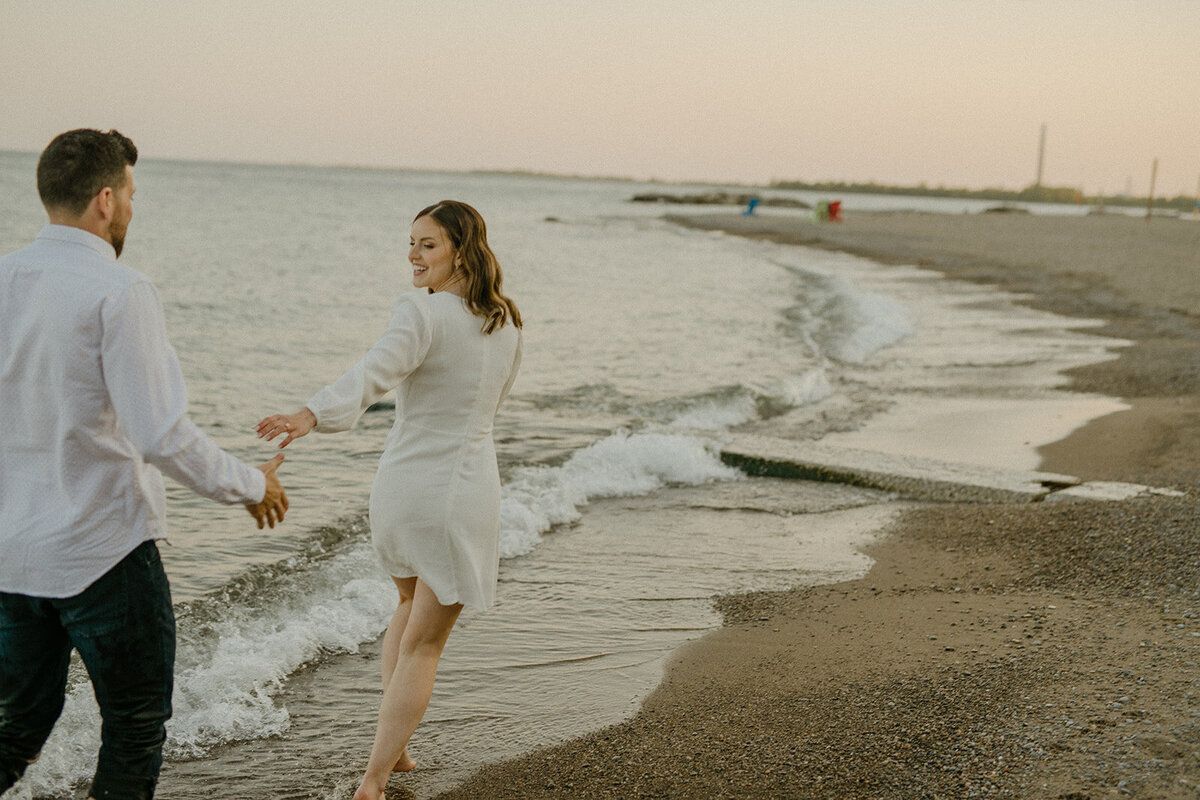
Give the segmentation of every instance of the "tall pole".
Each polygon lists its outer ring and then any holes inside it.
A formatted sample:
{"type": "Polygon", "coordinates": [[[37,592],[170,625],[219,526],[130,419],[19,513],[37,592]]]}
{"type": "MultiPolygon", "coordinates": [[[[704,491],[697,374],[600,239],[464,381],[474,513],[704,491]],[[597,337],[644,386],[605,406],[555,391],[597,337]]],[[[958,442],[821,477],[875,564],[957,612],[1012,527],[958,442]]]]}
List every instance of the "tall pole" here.
{"type": "Polygon", "coordinates": [[[1158,158],[1154,158],[1152,164],[1152,170],[1148,200],[1146,219],[1148,222],[1152,215],[1153,202],[1155,189],[1156,177],[1158,162],[1158,158]]]}
{"type": "Polygon", "coordinates": [[[1046,131],[1046,125],[1042,124],[1040,132],[1037,171],[1035,186],[1041,188],[1043,176],[1044,158],[1046,131]]]}

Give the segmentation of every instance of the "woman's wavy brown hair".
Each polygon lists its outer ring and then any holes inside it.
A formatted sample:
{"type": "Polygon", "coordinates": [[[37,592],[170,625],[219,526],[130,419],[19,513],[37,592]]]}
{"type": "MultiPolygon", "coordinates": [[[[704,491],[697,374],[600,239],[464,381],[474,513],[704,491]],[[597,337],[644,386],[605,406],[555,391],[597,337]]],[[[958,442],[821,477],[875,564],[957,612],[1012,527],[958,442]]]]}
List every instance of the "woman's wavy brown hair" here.
{"type": "Polygon", "coordinates": [[[456,254],[461,260],[461,269],[465,271],[467,287],[465,297],[469,310],[484,320],[482,331],[488,335],[511,320],[518,329],[522,327],[521,316],[514,302],[502,293],[502,271],[497,259],[487,242],[486,224],[479,212],[469,205],[458,201],[444,200],[419,211],[413,221],[429,215],[445,232],[456,254]]]}

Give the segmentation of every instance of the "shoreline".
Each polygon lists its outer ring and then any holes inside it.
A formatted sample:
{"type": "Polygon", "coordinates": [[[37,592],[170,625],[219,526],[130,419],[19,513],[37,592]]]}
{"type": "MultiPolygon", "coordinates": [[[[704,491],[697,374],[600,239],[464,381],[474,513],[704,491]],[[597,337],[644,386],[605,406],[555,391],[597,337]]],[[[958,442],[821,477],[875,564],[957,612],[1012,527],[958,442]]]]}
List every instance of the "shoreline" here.
{"type": "Polygon", "coordinates": [[[1069,388],[1122,399],[1130,408],[1100,417],[1040,450],[1043,470],[1181,489],[1186,495],[1117,502],[1015,505],[909,504],[896,525],[867,550],[876,562],[865,578],[834,585],[720,597],[724,627],[677,650],[659,687],[632,720],[482,771],[441,798],[626,797],[910,797],[1195,798],[1200,790],[1200,702],[1193,684],[1200,671],[1200,590],[1197,579],[1200,424],[1200,284],[1192,230],[1175,231],[1167,252],[1126,241],[1178,221],[1108,225],[1111,220],[1037,219],[1006,215],[850,214],[845,225],[818,225],[797,217],[720,214],[668,218],[684,225],[855,253],[886,263],[913,264],[1027,295],[1029,306],[1105,322],[1094,332],[1133,342],[1113,360],[1069,370],[1069,388]]]}
{"type": "Polygon", "coordinates": [[[1132,342],[1110,360],[1065,371],[1067,390],[1109,396],[1132,406],[1082,425],[1063,439],[1039,448],[1043,471],[1071,473],[1088,480],[1125,480],[1161,486],[1200,486],[1200,464],[1188,455],[1200,449],[1200,225],[1177,221],[1106,217],[1042,217],[1018,215],[945,215],[920,213],[862,212],[848,215],[845,224],[817,224],[803,217],[779,215],[744,217],[739,214],[668,215],[665,219],[683,226],[855,254],[884,264],[921,266],[951,278],[990,285],[1025,297],[1023,304],[1064,316],[1103,321],[1085,332],[1132,342]],[[1153,285],[1141,281],[1141,275],[1155,274],[1153,285]],[[1158,234],[1166,240],[1147,247],[1158,234]]]}

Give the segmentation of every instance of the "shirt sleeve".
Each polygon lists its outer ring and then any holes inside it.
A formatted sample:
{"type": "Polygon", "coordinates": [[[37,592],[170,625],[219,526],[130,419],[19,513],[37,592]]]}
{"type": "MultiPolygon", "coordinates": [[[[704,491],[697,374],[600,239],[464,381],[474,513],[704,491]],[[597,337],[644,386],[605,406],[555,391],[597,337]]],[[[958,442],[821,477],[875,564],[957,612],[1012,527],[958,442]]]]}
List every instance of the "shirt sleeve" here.
{"type": "Polygon", "coordinates": [[[395,306],[389,327],[361,360],[337,380],[313,396],[306,405],[318,419],[317,431],[326,433],[349,430],[371,405],[396,386],[422,363],[429,350],[432,338],[428,307],[411,294],[402,296],[395,306]]]}
{"type": "Polygon", "coordinates": [[[160,301],[152,283],[139,280],[117,295],[109,297],[102,308],[103,332],[101,356],[104,381],[121,431],[148,462],[194,492],[218,502],[230,504],[260,502],[266,491],[265,475],[223,451],[188,418],[186,390],[177,357],[168,340],[160,301]]]}

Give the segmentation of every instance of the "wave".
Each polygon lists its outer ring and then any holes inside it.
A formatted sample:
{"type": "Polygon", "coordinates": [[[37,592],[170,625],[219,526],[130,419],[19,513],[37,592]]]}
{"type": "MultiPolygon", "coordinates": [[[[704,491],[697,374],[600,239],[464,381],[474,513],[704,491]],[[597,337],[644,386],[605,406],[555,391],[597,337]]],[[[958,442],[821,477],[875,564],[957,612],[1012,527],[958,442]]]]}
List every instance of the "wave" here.
{"type": "Polygon", "coordinates": [[[581,516],[580,507],[597,498],[647,494],[667,484],[694,484],[740,478],[742,473],[721,463],[713,442],[706,442],[693,436],[663,432],[638,432],[620,431],[574,453],[564,464],[554,467],[527,467],[515,471],[506,486],[501,506],[501,558],[509,558],[532,552],[543,534],[554,526],[573,522],[581,516]]]}
{"type": "Polygon", "coordinates": [[[581,516],[580,508],[592,499],[647,494],[669,484],[698,484],[711,481],[738,479],[742,474],[720,462],[717,440],[696,432],[717,433],[753,420],[767,418],[825,399],[834,392],[822,369],[815,368],[765,389],[738,386],[721,388],[701,395],[638,405],[602,386],[580,387],[554,399],[560,405],[576,402],[585,407],[625,413],[655,420],[639,431],[624,429],[575,452],[562,465],[521,467],[510,474],[501,506],[501,556],[505,558],[531,553],[543,534],[557,525],[571,523],[581,516]]]}
{"type": "Polygon", "coordinates": [[[620,391],[610,383],[580,385],[564,391],[540,394],[527,398],[531,405],[540,409],[577,409],[621,416],[643,423],[658,423],[676,428],[697,428],[707,430],[721,430],[757,419],[769,419],[799,407],[815,404],[834,393],[823,368],[812,368],[799,375],[785,378],[767,386],[732,385],[717,387],[702,393],[651,401],[641,400],[620,391]]]}
{"type": "Polygon", "coordinates": [[[893,297],[860,289],[845,277],[820,272],[781,262],[776,262],[801,278],[802,289],[798,304],[784,312],[794,333],[807,341],[815,352],[833,360],[853,364],[863,364],[871,355],[900,341],[912,334],[914,325],[911,312],[903,303],[893,297]]]}

